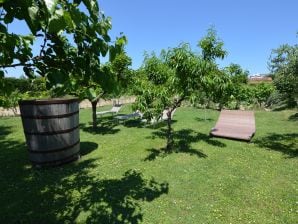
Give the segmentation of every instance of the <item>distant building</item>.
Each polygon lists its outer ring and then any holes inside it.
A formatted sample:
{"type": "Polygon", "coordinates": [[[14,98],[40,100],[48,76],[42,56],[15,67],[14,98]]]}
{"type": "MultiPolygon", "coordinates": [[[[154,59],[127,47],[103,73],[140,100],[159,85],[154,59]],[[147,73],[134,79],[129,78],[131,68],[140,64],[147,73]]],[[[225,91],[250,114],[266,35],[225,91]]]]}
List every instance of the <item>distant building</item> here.
{"type": "Polygon", "coordinates": [[[263,83],[270,83],[272,82],[272,78],[268,75],[270,74],[257,74],[249,76],[248,83],[252,84],[263,83]]]}

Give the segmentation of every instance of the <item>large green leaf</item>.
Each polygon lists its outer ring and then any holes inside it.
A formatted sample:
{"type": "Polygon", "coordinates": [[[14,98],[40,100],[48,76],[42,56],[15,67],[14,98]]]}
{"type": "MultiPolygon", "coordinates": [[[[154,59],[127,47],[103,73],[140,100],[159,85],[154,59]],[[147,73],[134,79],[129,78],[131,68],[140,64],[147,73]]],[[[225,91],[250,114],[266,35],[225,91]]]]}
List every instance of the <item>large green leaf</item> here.
{"type": "Polygon", "coordinates": [[[58,2],[58,0],[44,0],[46,6],[50,14],[52,14],[53,13],[58,2]]]}
{"type": "Polygon", "coordinates": [[[48,31],[50,32],[48,33],[58,33],[60,31],[65,29],[67,25],[67,21],[65,19],[64,14],[62,8],[61,10],[57,10],[55,15],[50,19],[48,31]]]}

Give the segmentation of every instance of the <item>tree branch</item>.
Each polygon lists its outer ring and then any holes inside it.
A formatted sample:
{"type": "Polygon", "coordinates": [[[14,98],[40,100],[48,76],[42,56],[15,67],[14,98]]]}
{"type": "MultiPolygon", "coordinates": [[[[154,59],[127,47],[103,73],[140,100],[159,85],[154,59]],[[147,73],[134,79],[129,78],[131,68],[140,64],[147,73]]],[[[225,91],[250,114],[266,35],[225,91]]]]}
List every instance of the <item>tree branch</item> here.
{"type": "Polygon", "coordinates": [[[41,48],[39,56],[42,57],[42,54],[46,54],[44,52],[45,45],[46,47],[47,39],[47,26],[44,31],[44,36],[43,45],[41,45],[41,48]]]}
{"type": "Polygon", "coordinates": [[[0,65],[0,68],[12,68],[22,66],[30,66],[28,67],[35,65],[33,64],[29,63],[31,64],[21,63],[15,63],[17,64],[5,65],[0,65]]]}

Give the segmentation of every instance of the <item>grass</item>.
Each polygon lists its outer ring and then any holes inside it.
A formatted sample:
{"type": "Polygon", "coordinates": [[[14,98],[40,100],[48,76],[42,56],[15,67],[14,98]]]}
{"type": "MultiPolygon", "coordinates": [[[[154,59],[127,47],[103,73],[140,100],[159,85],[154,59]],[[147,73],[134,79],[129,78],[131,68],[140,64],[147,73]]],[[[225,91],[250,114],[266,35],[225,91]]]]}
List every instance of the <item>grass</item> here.
{"type": "MultiPolygon", "coordinates": [[[[187,107],[178,109],[174,117],[174,125],[177,150],[171,153],[166,153],[162,149],[165,145],[163,127],[153,128],[144,127],[139,122],[132,120],[120,125],[105,117],[99,123],[98,129],[94,131],[90,128],[91,111],[87,109],[80,112],[81,132],[81,160],[61,167],[41,169],[33,169],[28,160],[20,118],[0,118],[0,223],[184,223],[297,223],[297,161],[298,139],[296,111],[283,111],[275,112],[255,111],[257,131],[251,143],[209,137],[208,133],[215,123],[219,114],[217,111],[209,110],[205,111],[187,107]]],[[[129,112],[129,108],[124,108],[124,112],[129,112]]]]}

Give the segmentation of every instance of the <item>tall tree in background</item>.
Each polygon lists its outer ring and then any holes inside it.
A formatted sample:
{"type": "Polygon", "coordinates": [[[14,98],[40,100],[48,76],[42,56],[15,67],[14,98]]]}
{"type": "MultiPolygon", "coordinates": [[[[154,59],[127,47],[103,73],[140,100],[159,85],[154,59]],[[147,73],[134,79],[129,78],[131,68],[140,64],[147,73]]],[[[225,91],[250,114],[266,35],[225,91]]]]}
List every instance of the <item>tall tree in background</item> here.
{"type": "Polygon", "coordinates": [[[224,68],[225,71],[230,77],[232,85],[232,88],[231,93],[236,102],[235,108],[238,110],[242,101],[247,101],[249,97],[249,90],[247,85],[249,72],[242,69],[240,65],[232,63],[228,66],[224,68]]]}
{"type": "Polygon", "coordinates": [[[298,106],[298,44],[291,46],[286,44],[281,46],[278,48],[273,50],[271,54],[270,59],[269,66],[274,76],[274,84],[276,88],[286,99],[289,106],[298,106]]]}
{"type": "Polygon", "coordinates": [[[215,103],[219,103],[219,109],[221,109],[228,101],[230,97],[231,93],[231,81],[229,77],[224,70],[220,70],[217,65],[216,62],[217,59],[223,59],[227,56],[227,51],[222,48],[224,44],[222,40],[218,38],[216,30],[212,27],[208,29],[208,30],[206,35],[198,42],[198,46],[201,48],[202,56],[203,60],[213,64],[213,71],[211,71],[210,75],[206,76],[205,75],[204,86],[208,103],[208,105],[211,99],[215,103]]]}

